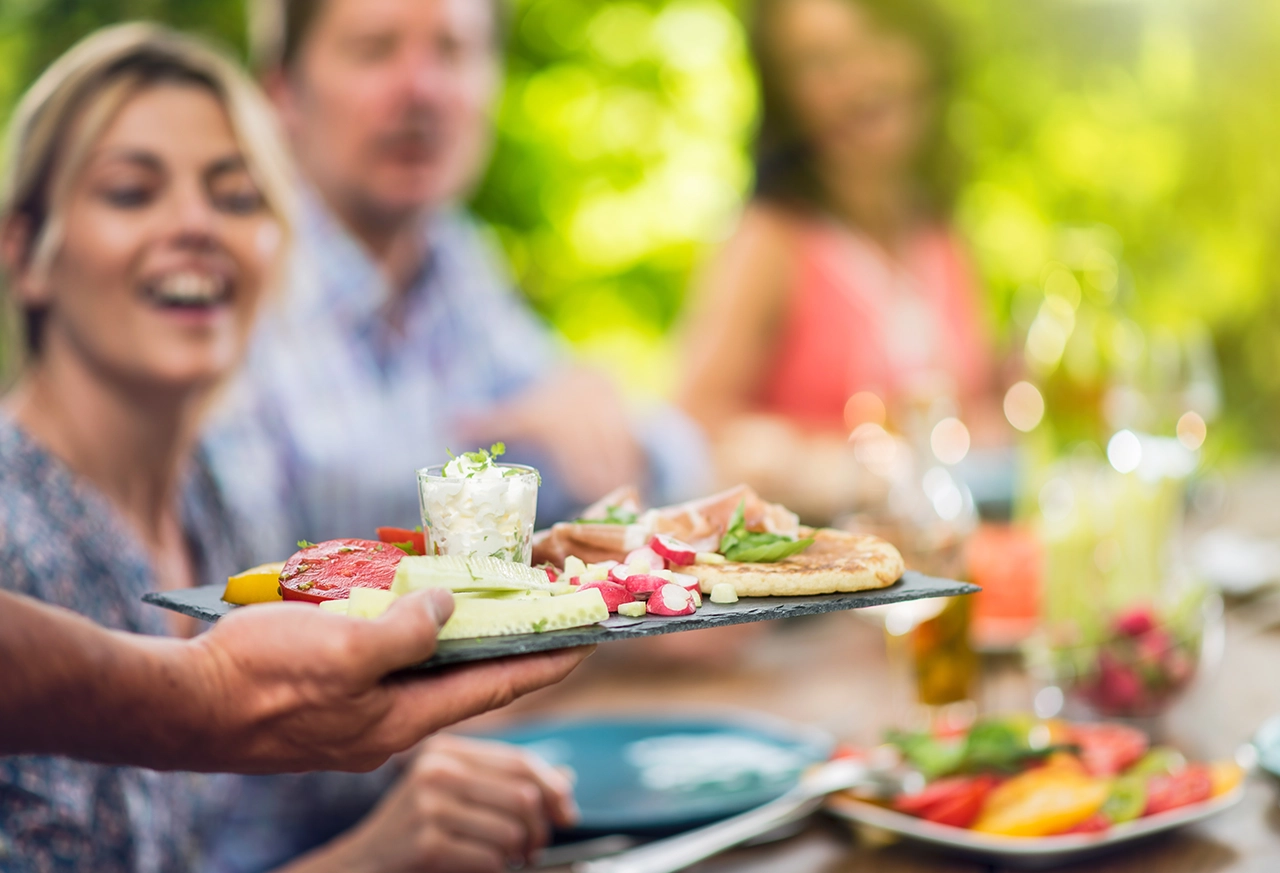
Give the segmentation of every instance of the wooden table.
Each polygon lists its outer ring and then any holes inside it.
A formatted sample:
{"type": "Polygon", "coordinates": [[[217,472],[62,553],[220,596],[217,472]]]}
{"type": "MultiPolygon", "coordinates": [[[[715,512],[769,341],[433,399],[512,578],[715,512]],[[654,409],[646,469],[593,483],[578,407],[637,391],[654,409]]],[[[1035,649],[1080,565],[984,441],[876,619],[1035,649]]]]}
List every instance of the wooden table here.
{"type": "MultiPolygon", "coordinates": [[[[504,713],[504,719],[573,714],[680,713],[748,709],[823,728],[840,738],[860,745],[874,745],[885,729],[901,721],[906,683],[889,678],[882,632],[854,614],[846,613],[770,627],[741,661],[725,669],[653,669],[627,660],[639,657],[623,643],[604,647],[563,684],[529,697],[504,713]]],[[[1247,627],[1248,608],[1229,610],[1227,644],[1219,670],[1196,684],[1167,720],[1171,740],[1196,756],[1229,757],[1266,717],[1280,710],[1280,633],[1247,627]]],[[[1255,777],[1242,805],[1218,818],[1085,865],[1063,868],[1073,873],[1229,871],[1280,871],[1280,814],[1271,785],[1255,777]]],[[[775,844],[736,851],[693,868],[700,871],[775,871],[779,873],[861,871],[963,873],[1000,869],[953,860],[925,849],[902,844],[885,847],[862,846],[844,824],[818,818],[802,834],[775,844]]],[[[1029,680],[1005,661],[984,684],[979,698],[992,711],[1030,710],[1032,690],[1029,680]]]]}

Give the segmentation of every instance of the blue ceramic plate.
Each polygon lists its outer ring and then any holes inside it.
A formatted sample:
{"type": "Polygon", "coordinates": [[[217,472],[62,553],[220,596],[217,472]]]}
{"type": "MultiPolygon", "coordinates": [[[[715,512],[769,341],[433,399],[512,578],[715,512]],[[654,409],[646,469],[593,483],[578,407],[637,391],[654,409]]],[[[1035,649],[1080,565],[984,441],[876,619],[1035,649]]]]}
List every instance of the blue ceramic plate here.
{"type": "Polygon", "coordinates": [[[583,818],[574,836],[614,833],[653,835],[687,829],[733,815],[773,800],[795,785],[803,769],[830,756],[834,742],[821,731],[755,717],[720,717],[664,719],[590,719],[532,723],[487,736],[528,748],[556,766],[570,766],[577,774],[576,794],[583,818]]]}

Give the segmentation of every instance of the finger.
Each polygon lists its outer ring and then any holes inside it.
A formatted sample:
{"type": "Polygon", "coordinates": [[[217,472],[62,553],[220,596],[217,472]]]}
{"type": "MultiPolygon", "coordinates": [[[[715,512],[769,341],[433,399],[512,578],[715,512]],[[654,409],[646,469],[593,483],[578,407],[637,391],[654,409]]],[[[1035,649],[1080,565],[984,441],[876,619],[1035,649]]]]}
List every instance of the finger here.
{"type": "MultiPolygon", "coordinates": [[[[577,822],[579,811],[574,799],[572,778],[549,764],[539,756],[524,749],[501,742],[468,739],[466,743],[454,746],[450,752],[456,756],[474,762],[474,767],[502,774],[507,778],[506,784],[510,785],[513,780],[531,785],[536,790],[539,823],[549,820],[558,827],[568,827],[577,822]]],[[[476,795],[476,801],[486,800],[476,795]]]]}
{"type": "Polygon", "coordinates": [[[453,611],[453,596],[446,589],[429,589],[397,599],[382,616],[372,622],[358,621],[357,644],[360,661],[359,668],[369,679],[379,679],[395,671],[424,662],[435,653],[438,633],[453,611]]]}
{"type": "Polygon", "coordinates": [[[431,853],[429,867],[424,869],[449,871],[449,873],[506,873],[509,869],[508,860],[499,849],[490,844],[479,843],[450,833],[431,853]]]}
{"type": "Polygon", "coordinates": [[[500,859],[526,860],[529,854],[530,836],[523,820],[505,814],[496,808],[460,803],[452,803],[438,814],[438,824],[461,842],[492,849],[500,859]]]}
{"type": "Polygon", "coordinates": [[[480,663],[451,669],[441,673],[401,679],[384,686],[392,701],[378,728],[384,735],[388,744],[399,751],[442,728],[478,714],[499,708],[532,691],[560,681],[594,651],[594,647],[580,647],[480,663]]]}
{"type": "Polygon", "coordinates": [[[531,852],[547,844],[550,834],[550,824],[541,788],[537,783],[527,776],[515,777],[473,767],[470,771],[465,785],[461,788],[463,795],[478,808],[485,808],[499,813],[510,820],[519,822],[524,836],[523,850],[531,852]]]}

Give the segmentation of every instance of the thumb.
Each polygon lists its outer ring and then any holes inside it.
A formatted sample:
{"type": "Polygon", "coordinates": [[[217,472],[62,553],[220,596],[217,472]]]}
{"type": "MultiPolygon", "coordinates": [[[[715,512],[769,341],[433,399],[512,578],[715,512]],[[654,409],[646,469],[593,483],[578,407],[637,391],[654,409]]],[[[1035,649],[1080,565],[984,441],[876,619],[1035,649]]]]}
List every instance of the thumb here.
{"type": "Polygon", "coordinates": [[[451,592],[442,588],[432,588],[405,596],[394,602],[384,615],[371,622],[362,622],[368,631],[365,649],[367,655],[364,666],[373,678],[380,678],[394,671],[422,663],[436,652],[438,632],[454,611],[454,601],[451,592]]]}

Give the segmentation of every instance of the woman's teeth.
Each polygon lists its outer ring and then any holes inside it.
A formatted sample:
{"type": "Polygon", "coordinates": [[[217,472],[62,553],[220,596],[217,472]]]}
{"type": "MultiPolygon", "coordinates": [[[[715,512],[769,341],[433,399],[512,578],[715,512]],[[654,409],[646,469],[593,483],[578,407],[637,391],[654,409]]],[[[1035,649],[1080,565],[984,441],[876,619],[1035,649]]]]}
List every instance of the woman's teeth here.
{"type": "Polygon", "coordinates": [[[166,275],[148,285],[149,294],[159,303],[169,305],[206,305],[218,302],[226,296],[228,284],[224,278],[203,273],[184,272],[166,275]]]}

